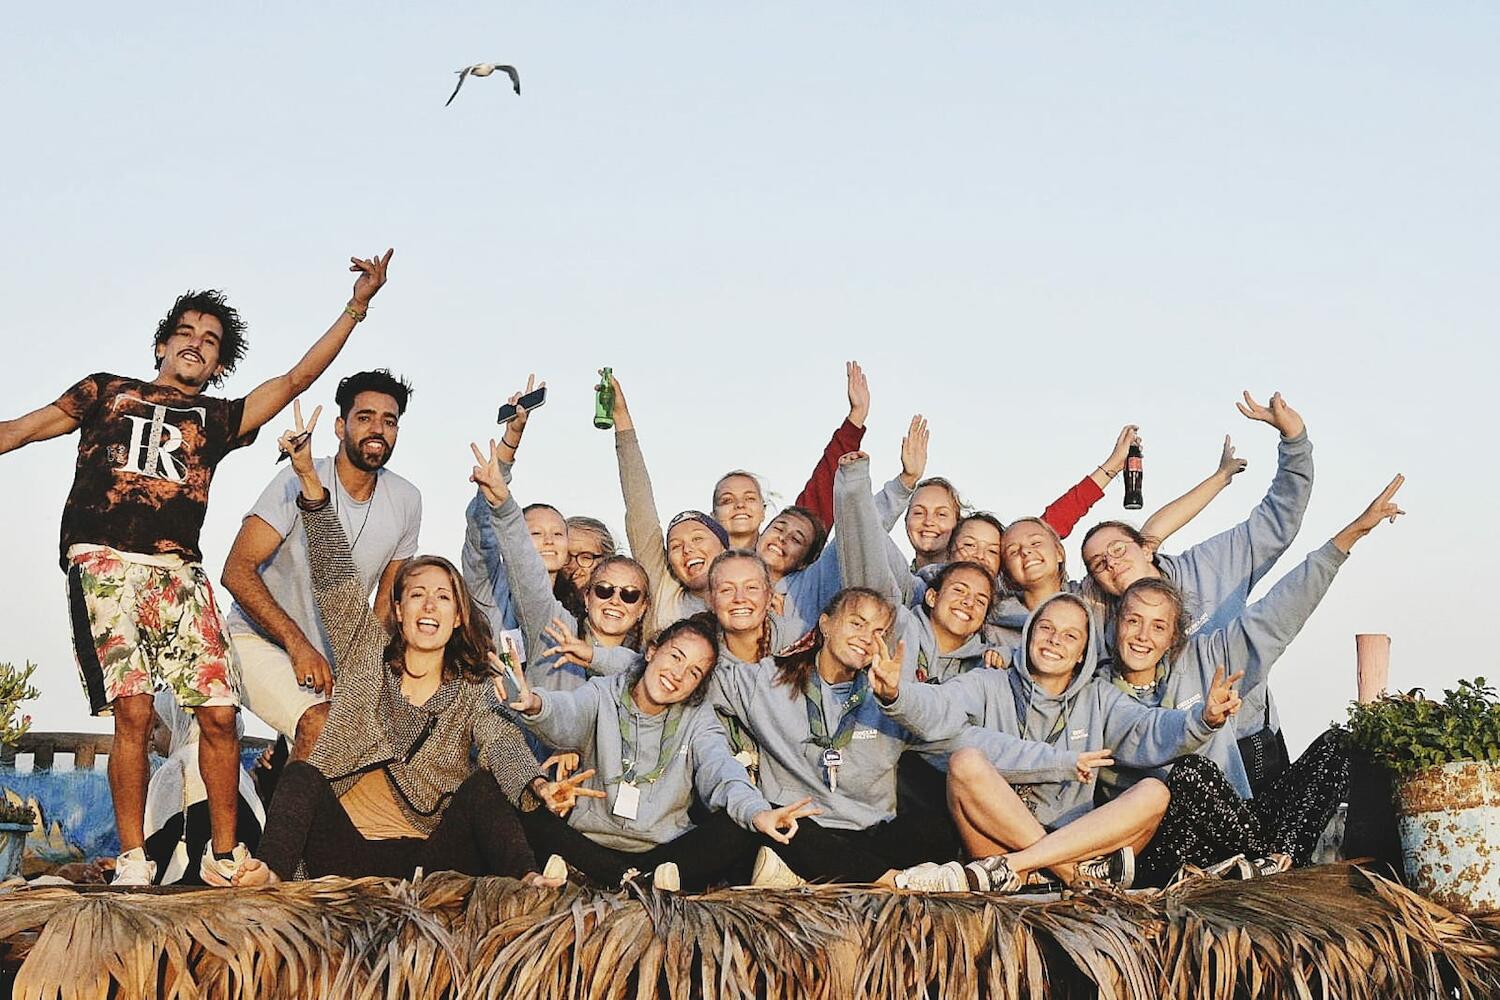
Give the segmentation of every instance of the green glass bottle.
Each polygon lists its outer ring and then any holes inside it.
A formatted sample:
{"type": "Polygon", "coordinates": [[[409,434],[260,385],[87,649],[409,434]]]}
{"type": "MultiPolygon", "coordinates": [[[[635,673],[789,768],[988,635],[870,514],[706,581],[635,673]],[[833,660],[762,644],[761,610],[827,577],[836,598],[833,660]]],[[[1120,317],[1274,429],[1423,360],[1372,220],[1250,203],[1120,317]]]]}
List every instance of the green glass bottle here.
{"type": "Polygon", "coordinates": [[[595,414],[593,422],[595,427],[599,429],[611,429],[614,425],[613,415],[614,391],[612,380],[612,369],[608,366],[599,370],[601,379],[596,394],[595,414]]]}

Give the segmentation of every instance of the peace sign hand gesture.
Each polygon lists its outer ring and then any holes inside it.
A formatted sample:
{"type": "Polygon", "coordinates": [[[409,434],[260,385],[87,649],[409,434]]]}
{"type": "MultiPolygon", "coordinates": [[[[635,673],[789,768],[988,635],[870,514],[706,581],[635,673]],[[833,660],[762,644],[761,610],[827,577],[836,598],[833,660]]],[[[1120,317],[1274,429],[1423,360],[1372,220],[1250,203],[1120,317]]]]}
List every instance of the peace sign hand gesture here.
{"type": "Polygon", "coordinates": [[[883,636],[878,636],[868,672],[871,687],[879,700],[888,703],[892,701],[898,696],[905,651],[904,639],[899,642],[893,654],[889,649],[883,636]]]}
{"type": "Polygon", "coordinates": [[[752,824],[755,829],[781,844],[789,843],[798,830],[798,819],[823,814],[821,809],[812,805],[812,797],[806,797],[787,806],[759,812],[752,819],[752,824]]]}
{"type": "Polygon", "coordinates": [[[510,496],[509,490],[502,474],[498,443],[492,438],[489,442],[489,454],[487,458],[472,441],[470,447],[476,462],[471,472],[470,481],[476,483],[492,508],[499,508],[510,496]]]}
{"type": "Polygon", "coordinates": [[[1216,669],[1211,685],[1204,702],[1202,712],[1202,719],[1209,726],[1216,729],[1222,726],[1240,708],[1242,701],[1234,686],[1240,682],[1245,675],[1244,671],[1240,671],[1226,678],[1224,666],[1220,665],[1216,669]]]}
{"type": "Polygon", "coordinates": [[[503,659],[493,651],[487,652],[487,658],[495,670],[493,681],[497,694],[502,702],[507,696],[503,681],[508,675],[517,690],[517,696],[515,700],[507,702],[508,706],[524,715],[534,715],[542,709],[541,697],[531,689],[523,671],[516,666],[518,658],[514,644],[508,636],[505,641],[508,650],[503,659]]]}
{"type": "Polygon", "coordinates": [[[552,669],[571,664],[588,669],[594,657],[594,647],[590,642],[572,634],[568,630],[565,622],[559,618],[553,618],[546,627],[543,634],[554,643],[543,651],[543,657],[557,657],[552,669]]]}
{"type": "Polygon", "coordinates": [[[1114,766],[1115,761],[1112,755],[1112,750],[1106,748],[1098,750],[1079,752],[1075,765],[1076,773],[1079,781],[1085,783],[1092,780],[1096,769],[1114,766]]]}
{"type": "Polygon", "coordinates": [[[574,807],[579,798],[607,798],[607,792],[600,790],[578,787],[596,774],[596,769],[591,768],[571,776],[555,781],[543,781],[534,787],[537,795],[550,811],[559,817],[564,816],[574,807]]]}
{"type": "Polygon", "coordinates": [[[321,413],[321,405],[315,408],[310,420],[304,425],[299,399],[293,399],[294,428],[284,432],[277,441],[282,457],[290,457],[292,468],[303,484],[303,495],[310,500],[320,500],[324,492],[313,462],[310,443],[312,434],[321,413]]]}

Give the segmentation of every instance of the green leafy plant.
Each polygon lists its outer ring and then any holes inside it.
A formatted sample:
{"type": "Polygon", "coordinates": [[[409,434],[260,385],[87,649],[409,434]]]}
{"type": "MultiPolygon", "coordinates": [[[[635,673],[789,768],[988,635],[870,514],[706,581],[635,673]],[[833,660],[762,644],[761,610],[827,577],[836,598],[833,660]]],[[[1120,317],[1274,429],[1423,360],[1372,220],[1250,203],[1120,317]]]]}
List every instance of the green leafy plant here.
{"type": "Polygon", "coordinates": [[[1401,694],[1387,694],[1368,704],[1352,704],[1348,711],[1348,721],[1342,728],[1350,734],[1352,743],[1404,776],[1434,766],[1461,761],[1500,761],[1500,695],[1481,678],[1460,681],[1457,689],[1445,690],[1442,701],[1429,700],[1420,688],[1401,694]]]}
{"type": "Polygon", "coordinates": [[[28,662],[24,668],[18,669],[8,662],[0,663],[0,745],[15,744],[30,728],[32,718],[28,715],[17,716],[21,702],[38,698],[39,692],[29,684],[37,665],[28,662]]]}

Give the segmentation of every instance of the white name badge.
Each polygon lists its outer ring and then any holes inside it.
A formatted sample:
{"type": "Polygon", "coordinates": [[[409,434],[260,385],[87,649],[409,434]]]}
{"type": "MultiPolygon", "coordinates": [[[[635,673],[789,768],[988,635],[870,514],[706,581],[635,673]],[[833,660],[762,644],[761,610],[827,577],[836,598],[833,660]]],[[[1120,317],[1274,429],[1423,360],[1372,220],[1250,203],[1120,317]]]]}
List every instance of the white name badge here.
{"type": "Polygon", "coordinates": [[[613,815],[628,820],[635,820],[638,814],[640,799],[640,790],[638,786],[632,783],[621,781],[618,788],[613,809],[613,815]]]}

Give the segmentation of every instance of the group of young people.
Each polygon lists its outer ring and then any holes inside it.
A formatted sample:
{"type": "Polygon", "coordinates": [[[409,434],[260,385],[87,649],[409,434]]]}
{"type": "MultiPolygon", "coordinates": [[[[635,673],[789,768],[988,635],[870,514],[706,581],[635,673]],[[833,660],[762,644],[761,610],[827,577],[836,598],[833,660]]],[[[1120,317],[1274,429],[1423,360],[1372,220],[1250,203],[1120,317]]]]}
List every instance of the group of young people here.
{"type": "Polygon", "coordinates": [[[61,548],[80,674],[93,712],[115,718],[109,773],[121,845],[115,882],[145,885],[172,874],[239,886],[330,874],[408,876],[418,868],[610,886],[643,877],[666,889],[854,880],[920,890],[1013,892],[1049,883],[1161,884],[1183,869],[1249,877],[1305,863],[1349,783],[1349,756],[1337,732],[1325,733],[1293,764],[1267,687],[1271,668],[1313,612],[1355,543],[1398,509],[1399,476],[1363,511],[1252,604],[1248,596],[1296,538],[1313,486],[1312,448],[1302,418],[1278,395],[1236,405],[1280,434],[1277,470],[1266,495],[1241,524],[1172,555],[1162,548],[1244,468],[1228,442],[1215,472],[1137,527],[1106,519],[1084,533],[1082,577],[1069,574],[1062,543],[1121,473],[1137,429],[1125,426],[1108,457],[1035,517],[972,512],[949,479],[926,476],[928,427],[913,417],[891,478],[878,486],[861,444],[871,396],[858,364],[846,367],[849,415],[828,440],[796,502],[772,514],[759,478],[735,469],[713,483],[710,508],[661,517],[623,386],[608,381],[628,555],[601,520],[544,503],[546,483],[525,482],[524,505],[511,486],[531,414],[523,408],[475,458],[460,561],[416,553],[422,508],[418,489],[388,468],[412,387],[385,369],[352,374],[337,386],[334,456],[312,457],[320,407],[304,422],[298,398],[330,365],[386,280],[389,253],[350,261],[359,276],[344,312],[294,367],[236,400],[208,396],[245,354],[244,323],[218,292],[187,292],[156,328],[154,380],[91,374],[51,404],[0,426],[0,453],[79,429],[78,471],[63,514],[61,548]],[[291,403],[295,418],[278,443],[288,461],[245,516],[221,576],[234,604],[222,614],[197,544],[215,467],[291,403]],[[210,830],[195,865],[184,860],[187,816],[175,825],[147,804],[149,736],[158,716],[176,733],[169,803],[193,788],[210,830]],[[246,805],[236,726],[243,706],[287,737],[292,752],[264,816],[246,805]],[[916,557],[908,560],[890,536],[899,522],[916,557]]]}

